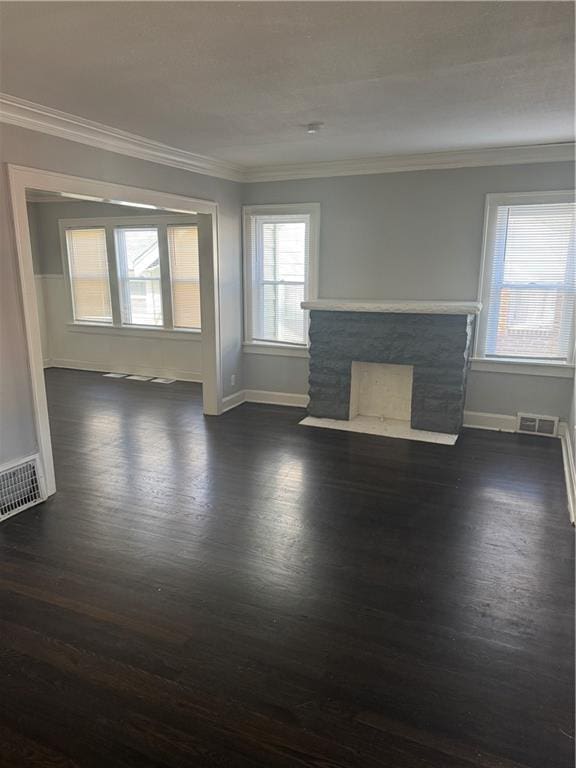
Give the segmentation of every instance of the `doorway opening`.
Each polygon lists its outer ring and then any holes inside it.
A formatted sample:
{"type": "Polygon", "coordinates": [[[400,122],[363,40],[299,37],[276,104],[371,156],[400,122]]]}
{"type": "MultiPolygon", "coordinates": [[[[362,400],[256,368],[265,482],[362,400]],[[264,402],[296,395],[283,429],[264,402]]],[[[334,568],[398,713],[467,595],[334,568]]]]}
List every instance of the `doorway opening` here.
{"type": "Polygon", "coordinates": [[[219,301],[217,235],[217,205],[213,202],[13,166],[9,171],[38,441],[38,460],[44,499],[56,491],[44,372],[45,368],[69,368],[115,379],[162,385],[180,381],[195,382],[204,414],[217,415],[222,412],[222,386],[220,368],[219,301]]]}

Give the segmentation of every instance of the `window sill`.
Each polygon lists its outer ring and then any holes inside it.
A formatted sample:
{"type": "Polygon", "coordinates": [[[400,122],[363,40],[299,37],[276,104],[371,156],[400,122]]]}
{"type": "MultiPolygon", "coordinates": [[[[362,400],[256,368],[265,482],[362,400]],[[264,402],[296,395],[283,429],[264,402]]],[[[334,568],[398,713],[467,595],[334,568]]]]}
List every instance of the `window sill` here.
{"type": "Polygon", "coordinates": [[[267,355],[292,357],[305,358],[309,358],[309,350],[307,346],[298,346],[279,343],[251,341],[243,343],[243,351],[248,354],[267,355]]]}
{"type": "Polygon", "coordinates": [[[564,363],[560,363],[533,361],[503,360],[496,360],[485,358],[471,358],[471,370],[493,373],[503,373],[560,378],[573,378],[575,369],[573,365],[564,363]]]}
{"type": "Polygon", "coordinates": [[[133,327],[106,325],[100,324],[69,322],[67,325],[69,331],[79,333],[100,334],[112,336],[123,336],[131,338],[166,339],[185,341],[200,341],[201,331],[196,329],[168,329],[144,326],[133,327]]]}

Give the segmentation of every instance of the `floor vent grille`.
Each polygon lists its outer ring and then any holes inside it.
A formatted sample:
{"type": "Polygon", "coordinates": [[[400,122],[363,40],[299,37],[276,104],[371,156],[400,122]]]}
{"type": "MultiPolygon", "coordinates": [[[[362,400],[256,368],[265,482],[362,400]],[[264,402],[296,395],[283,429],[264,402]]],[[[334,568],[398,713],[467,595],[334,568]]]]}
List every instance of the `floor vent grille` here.
{"type": "Polygon", "coordinates": [[[0,472],[0,522],[15,514],[43,500],[44,496],[36,459],[30,459],[0,472]]]}
{"type": "Polygon", "coordinates": [[[539,415],[518,413],[517,418],[517,431],[523,433],[544,435],[545,436],[557,436],[558,426],[558,417],[545,416],[539,415]]]}

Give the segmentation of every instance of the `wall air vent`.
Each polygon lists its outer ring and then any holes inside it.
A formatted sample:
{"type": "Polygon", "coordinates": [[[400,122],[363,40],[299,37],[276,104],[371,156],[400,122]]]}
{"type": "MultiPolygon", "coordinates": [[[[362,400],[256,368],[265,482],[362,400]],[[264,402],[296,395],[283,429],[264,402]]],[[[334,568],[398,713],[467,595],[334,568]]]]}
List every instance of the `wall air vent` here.
{"type": "Polygon", "coordinates": [[[0,522],[25,509],[42,501],[46,498],[45,493],[43,479],[39,471],[38,462],[36,456],[22,461],[16,465],[0,467],[0,522]]]}
{"type": "Polygon", "coordinates": [[[557,436],[558,426],[558,417],[518,413],[517,416],[517,432],[524,433],[535,434],[554,437],[557,436]]]}

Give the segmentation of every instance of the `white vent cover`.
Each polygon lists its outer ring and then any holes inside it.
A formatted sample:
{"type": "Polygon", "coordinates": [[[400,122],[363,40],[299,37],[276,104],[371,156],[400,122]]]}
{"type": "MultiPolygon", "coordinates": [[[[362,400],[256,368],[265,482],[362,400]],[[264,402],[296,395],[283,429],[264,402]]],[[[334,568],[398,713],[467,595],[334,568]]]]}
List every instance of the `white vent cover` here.
{"type": "Polygon", "coordinates": [[[36,456],[21,462],[16,465],[0,469],[0,522],[25,509],[44,500],[45,496],[42,478],[38,470],[38,464],[36,456]]]}
{"type": "Polygon", "coordinates": [[[517,432],[535,434],[553,437],[557,435],[558,425],[558,417],[530,414],[517,413],[517,432]]]}

